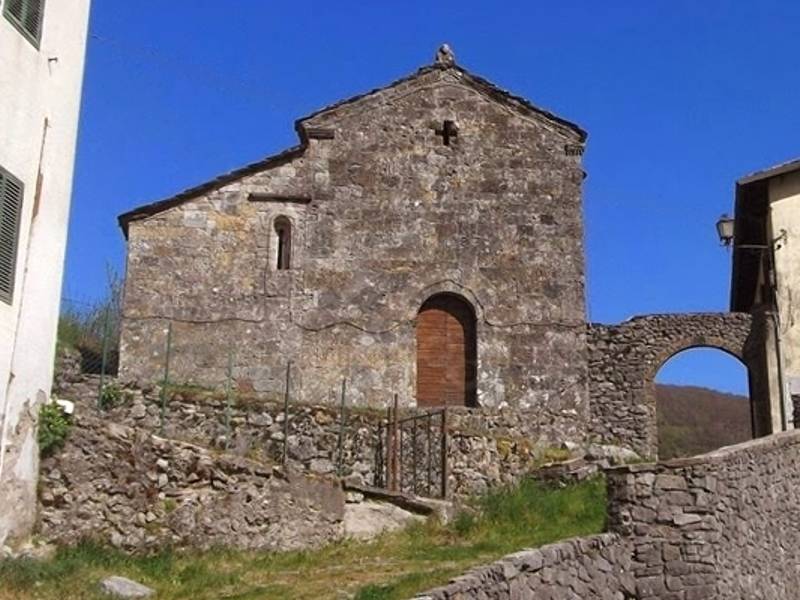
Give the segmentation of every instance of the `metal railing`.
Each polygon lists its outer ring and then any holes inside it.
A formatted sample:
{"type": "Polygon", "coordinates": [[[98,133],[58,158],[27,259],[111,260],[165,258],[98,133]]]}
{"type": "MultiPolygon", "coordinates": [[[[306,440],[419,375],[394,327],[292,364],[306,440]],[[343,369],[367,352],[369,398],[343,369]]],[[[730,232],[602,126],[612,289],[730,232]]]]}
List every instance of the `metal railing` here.
{"type": "Polygon", "coordinates": [[[392,406],[388,407],[386,421],[377,425],[377,442],[375,451],[374,486],[395,492],[432,497],[446,498],[448,494],[448,416],[446,407],[401,418],[396,395],[392,406]]]}

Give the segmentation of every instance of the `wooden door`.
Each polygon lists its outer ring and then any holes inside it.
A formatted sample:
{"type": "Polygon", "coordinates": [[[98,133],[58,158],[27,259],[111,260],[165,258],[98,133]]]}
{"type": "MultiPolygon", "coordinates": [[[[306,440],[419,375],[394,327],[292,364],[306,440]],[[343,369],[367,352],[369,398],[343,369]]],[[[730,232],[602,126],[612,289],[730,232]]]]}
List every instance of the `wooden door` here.
{"type": "Polygon", "coordinates": [[[437,295],[425,302],[418,315],[416,328],[417,350],[417,405],[424,407],[449,405],[476,406],[476,342],[474,313],[467,303],[455,296],[449,295],[437,295]]]}

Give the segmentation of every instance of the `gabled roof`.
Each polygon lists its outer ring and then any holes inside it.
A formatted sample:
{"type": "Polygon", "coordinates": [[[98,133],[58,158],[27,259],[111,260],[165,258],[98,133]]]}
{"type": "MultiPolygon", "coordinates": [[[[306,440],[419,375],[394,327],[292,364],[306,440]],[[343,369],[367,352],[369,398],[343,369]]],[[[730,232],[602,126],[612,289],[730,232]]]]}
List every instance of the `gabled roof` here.
{"type": "Polygon", "coordinates": [[[294,125],[300,140],[299,145],[245,166],[231,171],[206,182],[185,190],[169,198],[141,206],[121,214],[117,220],[127,240],[128,226],[132,221],[144,219],[169,209],[191,199],[244,177],[290,161],[302,155],[308,144],[308,135],[305,128],[306,122],[326,114],[335,112],[365,100],[377,94],[435,72],[445,71],[455,74],[461,81],[493,100],[522,112],[528,112],[544,118],[573,132],[582,144],[585,140],[588,133],[576,124],[535,106],[526,99],[502,89],[485,79],[470,72],[453,62],[445,64],[437,63],[423,67],[410,75],[365,93],[335,103],[296,120],[294,125]]]}
{"type": "Polygon", "coordinates": [[[587,136],[587,132],[577,125],[535,105],[525,98],[514,94],[497,86],[491,82],[475,74],[456,64],[448,65],[433,64],[421,68],[410,75],[383,86],[338,102],[318,110],[296,121],[296,128],[302,139],[303,135],[300,129],[305,122],[327,113],[335,112],[342,108],[359,102],[377,94],[432,73],[443,71],[450,72],[458,75],[462,83],[469,85],[493,100],[502,104],[509,105],[523,112],[529,112],[563,126],[577,134],[579,141],[584,142],[587,136]]]}

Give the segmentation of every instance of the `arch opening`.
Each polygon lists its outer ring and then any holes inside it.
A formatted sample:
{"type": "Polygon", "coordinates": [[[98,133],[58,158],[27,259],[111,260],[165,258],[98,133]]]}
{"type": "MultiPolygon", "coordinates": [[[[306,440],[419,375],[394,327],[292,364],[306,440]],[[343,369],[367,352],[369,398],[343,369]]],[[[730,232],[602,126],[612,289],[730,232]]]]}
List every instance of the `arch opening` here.
{"type": "Polygon", "coordinates": [[[754,414],[751,398],[748,368],[738,357],[726,350],[713,347],[692,347],[674,353],[661,364],[653,381],[655,398],[658,455],[661,460],[697,455],[754,438],[754,414]]]}
{"type": "Polygon", "coordinates": [[[476,317],[474,309],[463,297],[449,293],[442,293],[430,297],[424,302],[417,315],[416,325],[417,379],[416,393],[417,405],[421,407],[452,406],[477,406],[477,350],[476,317]]]}

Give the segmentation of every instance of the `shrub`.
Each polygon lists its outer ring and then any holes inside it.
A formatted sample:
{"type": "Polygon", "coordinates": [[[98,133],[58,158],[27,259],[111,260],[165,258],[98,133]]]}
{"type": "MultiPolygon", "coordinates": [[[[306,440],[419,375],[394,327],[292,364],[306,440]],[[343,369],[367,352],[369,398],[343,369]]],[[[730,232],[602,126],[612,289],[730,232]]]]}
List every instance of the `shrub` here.
{"type": "Polygon", "coordinates": [[[106,410],[113,408],[121,404],[124,398],[123,391],[117,383],[110,383],[103,386],[99,393],[98,404],[101,409],[106,410]]]}
{"type": "Polygon", "coordinates": [[[71,424],[69,417],[63,411],[59,405],[54,402],[42,406],[39,413],[38,439],[41,456],[49,456],[58,449],[62,447],[68,435],[71,424]]]}

